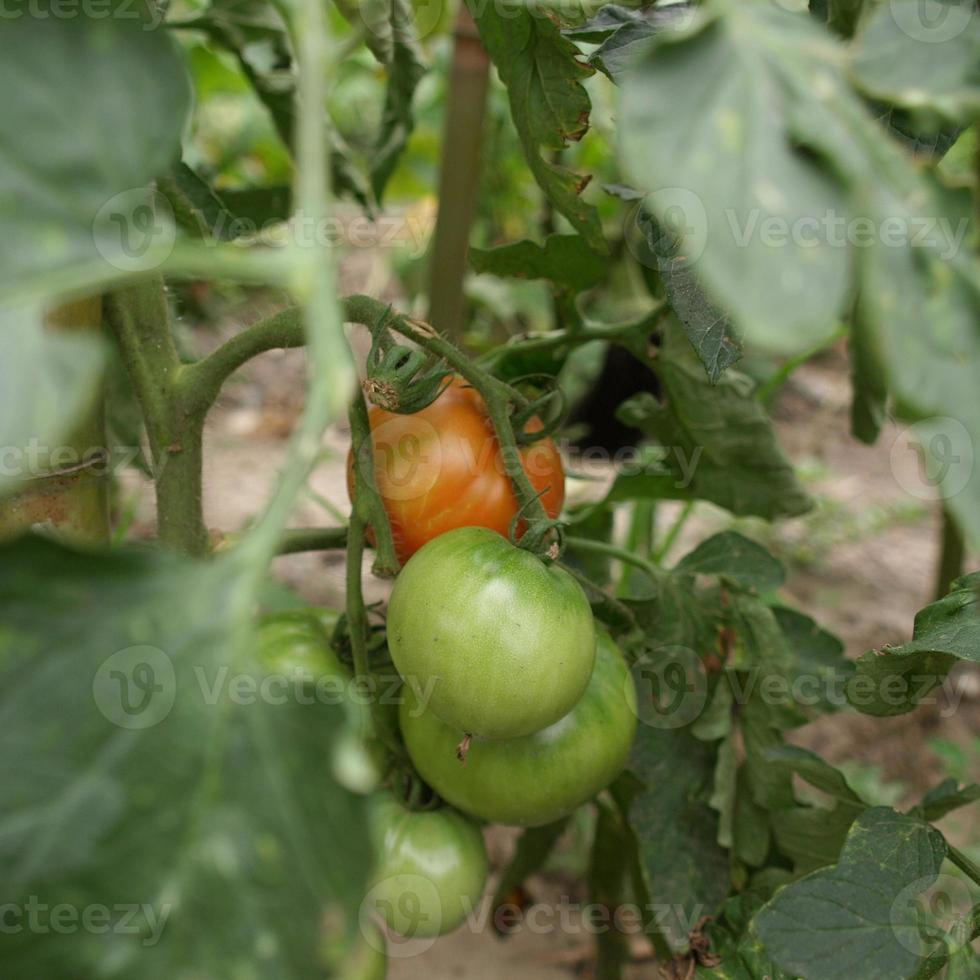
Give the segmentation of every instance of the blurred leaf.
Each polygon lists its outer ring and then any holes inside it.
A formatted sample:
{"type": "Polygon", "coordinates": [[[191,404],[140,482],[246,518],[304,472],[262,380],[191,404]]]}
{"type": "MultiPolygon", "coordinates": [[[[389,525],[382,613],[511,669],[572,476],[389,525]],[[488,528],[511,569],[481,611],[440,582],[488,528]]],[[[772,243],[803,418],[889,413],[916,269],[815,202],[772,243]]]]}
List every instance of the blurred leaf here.
{"type": "Polygon", "coordinates": [[[414,128],[415,122],[412,106],[413,98],[417,86],[426,71],[417,37],[412,7],[410,0],[388,0],[387,4],[391,27],[392,50],[388,70],[388,82],[380,131],[371,164],[371,179],[375,197],[380,203],[386,185],[397,164],[414,128]]]}
{"type": "MultiPolygon", "coordinates": [[[[256,0],[213,0],[206,12],[194,22],[194,27],[205,32],[211,41],[234,56],[242,72],[269,113],[282,142],[292,153],[295,118],[295,74],[292,52],[285,24],[276,7],[256,0]]],[[[332,123],[327,121],[333,191],[337,194],[348,194],[370,213],[373,207],[372,194],[367,182],[352,161],[349,148],[332,123]]]]}
{"type": "Polygon", "coordinates": [[[770,4],[720,1],[691,19],[688,30],[659,32],[650,42],[648,53],[624,76],[619,123],[626,169],[643,188],[658,189],[645,199],[658,221],[683,238],[685,256],[716,303],[727,310],[743,335],[788,355],[829,339],[848,288],[848,252],[814,234],[804,243],[791,234],[773,248],[761,227],[800,228],[820,214],[847,214],[848,202],[836,178],[826,174],[816,160],[800,152],[789,137],[801,112],[828,113],[813,92],[813,77],[827,72],[820,58],[830,41],[809,20],[770,4]]]}
{"type": "Polygon", "coordinates": [[[228,557],[195,564],[164,553],[126,549],[102,554],[73,552],[44,540],[24,538],[0,554],[0,716],[6,744],[0,767],[0,865],[7,900],[22,909],[31,899],[48,907],[107,908],[117,920],[131,907],[130,928],[28,931],[0,936],[5,978],[63,980],[89,977],[163,979],[200,974],[216,980],[231,980],[258,969],[292,980],[321,980],[321,942],[343,947],[356,930],[358,910],[371,860],[363,802],[336,782],[349,718],[344,708],[259,688],[265,675],[252,658],[250,603],[243,601],[243,568],[228,557]]]}
{"type": "Polygon", "coordinates": [[[158,180],[158,187],[173,209],[177,226],[195,237],[215,241],[230,240],[234,237],[230,223],[232,217],[223,201],[207,181],[181,160],[171,172],[158,180]]]}
{"type": "Polygon", "coordinates": [[[149,194],[140,193],[155,176],[169,169],[179,154],[181,132],[190,106],[190,92],[184,63],[166,30],[146,26],[133,6],[129,16],[76,17],[22,16],[7,19],[0,34],[0,88],[11,94],[0,120],[0,206],[6,228],[0,247],[0,288],[20,287],[43,299],[59,294],[59,274],[78,266],[92,284],[121,274],[111,259],[137,235],[140,244],[153,244],[153,238],[143,240],[138,207],[149,207],[149,194]],[[120,227],[112,224],[112,210],[119,211],[120,227]],[[138,134],[138,138],[120,139],[120,133],[138,134]]]}
{"type": "Polygon", "coordinates": [[[592,288],[604,279],[608,272],[609,257],[597,254],[579,235],[549,235],[542,246],[526,240],[487,250],[471,248],[469,254],[471,265],[477,273],[489,273],[497,276],[527,279],[548,279],[558,287],[577,292],[592,288]]]}
{"type": "Polygon", "coordinates": [[[875,349],[875,338],[873,332],[856,329],[851,332],[849,346],[852,388],[851,419],[851,432],[853,436],[868,445],[874,444],[886,419],[886,406],[888,394],[887,375],[880,350],[875,349]]]}
{"type": "MultiPolygon", "coordinates": [[[[573,511],[568,515],[571,521],[571,528],[575,536],[603,542],[611,542],[614,526],[614,513],[612,508],[599,506],[586,506],[573,511]]],[[[611,583],[611,558],[601,552],[578,550],[572,545],[566,549],[564,560],[573,567],[577,568],[593,582],[598,585],[605,586],[611,583]]]]}
{"type": "Polygon", "coordinates": [[[927,606],[916,615],[912,640],[907,644],[867,652],[857,662],[856,674],[847,687],[848,701],[863,713],[882,716],[897,715],[910,711],[939,684],[958,660],[980,663],[980,571],[958,579],[947,596],[927,606]]]}
{"type": "Polygon", "coordinates": [[[743,588],[764,592],[777,590],[785,579],[785,568],[765,548],[735,531],[724,531],[704,540],[692,551],[685,555],[676,566],[676,571],[693,574],[717,575],[743,588]]]}
{"type": "Polygon", "coordinates": [[[955,779],[950,778],[943,781],[928,792],[912,813],[929,822],[937,821],[959,808],[971,805],[980,800],[980,785],[974,784],[959,787],[955,779]]]}
{"type": "Polygon", "coordinates": [[[596,210],[579,195],[588,181],[550,160],[551,153],[563,150],[569,140],[580,140],[588,129],[591,101],[582,83],[593,71],[577,60],[578,51],[550,18],[519,6],[505,6],[466,0],[485,45],[508,92],[513,122],[517,129],[529,165],[538,184],[560,213],[564,215],[594,250],[604,254],[608,251],[596,210]]]}
{"type": "Polygon", "coordinates": [[[893,0],[872,11],[855,40],[852,50],[852,69],[859,84],[869,95],[920,113],[927,111],[954,122],[969,122],[980,113],[980,20],[974,0],[893,0]]]}
{"type": "Polygon", "coordinates": [[[898,894],[913,896],[926,890],[935,881],[947,850],[942,836],[929,826],[885,808],[871,808],[859,817],[850,831],[838,865],[814,873],[782,889],[755,917],[755,928],[769,955],[793,976],[805,976],[809,980],[838,980],[842,977],[860,977],[864,980],[900,980],[913,976],[922,957],[922,945],[913,901],[896,902],[898,894]]]}
{"type": "Polygon", "coordinates": [[[797,516],[813,506],[776,441],[775,433],[762,405],[753,396],[753,384],[747,377],[730,370],[713,386],[689,344],[678,329],[666,329],[663,344],[653,366],[663,386],[664,404],[649,394],[636,395],[620,408],[621,420],[642,430],[669,449],[666,462],[683,482],[685,495],[712,501],[738,515],[752,514],[770,519],[782,516],[797,516]]]}
{"type": "MultiPolygon", "coordinates": [[[[635,837],[620,808],[601,796],[596,802],[597,816],[588,873],[589,900],[597,906],[610,910],[623,909],[631,897],[635,855],[633,848],[635,837]]],[[[617,929],[615,919],[607,929],[598,929],[596,939],[596,978],[620,976],[622,968],[633,959],[628,932],[617,929]]]]}
{"type": "Polygon", "coordinates": [[[854,33],[866,4],[866,0],[810,0],[809,7],[811,14],[835,33],[845,38],[850,38],[854,33]]]}
{"type": "Polygon", "coordinates": [[[8,308],[0,310],[0,444],[4,451],[3,464],[0,468],[0,495],[8,493],[24,480],[40,474],[34,469],[44,467],[44,462],[95,402],[102,373],[103,351],[97,337],[78,331],[53,331],[43,328],[38,311],[27,308],[8,308]]]}

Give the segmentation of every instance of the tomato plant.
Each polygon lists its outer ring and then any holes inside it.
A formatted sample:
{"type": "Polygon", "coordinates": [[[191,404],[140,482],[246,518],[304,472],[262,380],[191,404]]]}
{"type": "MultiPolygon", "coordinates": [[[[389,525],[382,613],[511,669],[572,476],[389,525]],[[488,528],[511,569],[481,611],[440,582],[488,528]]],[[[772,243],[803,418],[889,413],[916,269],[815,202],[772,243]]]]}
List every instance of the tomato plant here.
{"type": "MultiPolygon", "coordinates": [[[[538,882],[561,867],[569,892],[610,916],[582,970],[617,980],[631,967],[701,980],[923,980],[975,976],[979,875],[968,749],[978,718],[967,678],[980,659],[980,473],[979,18],[975,0],[653,0],[639,4],[374,0],[36,0],[2,10],[0,153],[0,719],[0,959],[4,980],[379,979],[388,970],[380,928],[429,940],[459,925],[482,898],[489,867],[478,819],[524,827],[518,836],[492,834],[499,908],[550,901],[538,882]],[[902,799],[844,756],[856,742],[866,763],[895,730],[874,722],[915,712],[954,749],[945,779],[909,732],[889,760],[910,758],[902,799]],[[902,585],[911,637],[873,599],[902,585]],[[865,543],[893,505],[910,537],[865,543]],[[932,560],[922,536],[936,531],[938,560],[930,596],[914,576],[932,560]],[[256,357],[302,347],[305,382],[289,356],[254,371],[256,357]]],[[[480,959],[519,980],[519,967],[482,947],[480,959]]],[[[441,973],[427,943],[417,972],[441,973]]]]}
{"type": "Polygon", "coordinates": [[[374,801],[372,819],[380,859],[369,894],[371,904],[394,931],[407,938],[433,937],[454,931],[474,912],[482,896],[487,876],[487,856],[481,832],[476,824],[451,808],[411,812],[396,800],[382,796],[374,801]]]}
{"type": "Polygon", "coordinates": [[[595,666],[586,692],[567,714],[547,728],[520,738],[472,741],[462,762],[457,756],[457,748],[464,734],[443,722],[408,690],[400,708],[401,728],[409,751],[422,776],[442,797],[465,812],[488,822],[524,826],[541,826],[565,817],[609,785],[625,766],[637,725],[635,689],[626,661],[606,633],[599,632],[595,666]]]}
{"type": "Polygon", "coordinates": [[[463,528],[436,538],[415,555],[400,573],[388,607],[388,640],[394,663],[405,680],[438,716],[462,732],[492,738],[511,738],[539,731],[566,715],[586,691],[595,658],[595,636],[592,612],[580,586],[566,571],[545,564],[533,554],[512,545],[498,533],[482,528],[463,528]]]}
{"type": "MultiPolygon", "coordinates": [[[[483,399],[477,391],[457,376],[431,405],[414,414],[400,415],[373,405],[369,413],[376,485],[389,519],[398,558],[404,562],[429,541],[447,531],[466,526],[486,527],[506,536],[519,508],[483,399]]],[[[564,500],[564,474],[561,458],[552,439],[545,438],[521,449],[521,462],[549,517],[558,517],[564,500]]],[[[526,426],[530,434],[540,430],[541,422],[533,417],[526,426]]],[[[352,458],[348,468],[351,492],[354,493],[352,458]]]]}

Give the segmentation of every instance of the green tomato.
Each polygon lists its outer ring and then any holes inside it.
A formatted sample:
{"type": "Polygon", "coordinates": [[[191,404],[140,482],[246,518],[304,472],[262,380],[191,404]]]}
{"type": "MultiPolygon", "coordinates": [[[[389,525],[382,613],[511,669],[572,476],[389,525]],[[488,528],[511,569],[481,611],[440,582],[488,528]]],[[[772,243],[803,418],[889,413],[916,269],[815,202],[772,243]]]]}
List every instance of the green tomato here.
{"type": "Polygon", "coordinates": [[[300,609],[268,614],[259,620],[257,630],[260,658],[263,665],[270,673],[280,674],[288,678],[299,677],[305,682],[314,683],[326,675],[347,677],[349,673],[330,646],[330,639],[322,612],[314,609],[300,609]]]}
{"type": "Polygon", "coordinates": [[[581,587],[570,574],[513,545],[493,530],[471,527],[451,531],[432,540],[412,557],[398,576],[388,607],[388,643],[396,668],[418,697],[452,728],[487,738],[513,738],[542,730],[566,714],[583,694],[591,676],[595,655],[595,629],[591,608],[581,587]]]}
{"type": "Polygon", "coordinates": [[[408,938],[424,938],[442,935],[457,929],[477,907],[485,887],[488,869],[487,856],[481,829],[473,821],[448,806],[429,811],[410,811],[389,794],[381,794],[372,801],[371,827],[380,859],[367,899],[370,908],[380,914],[392,930],[408,938]]]}
{"type": "Polygon", "coordinates": [[[523,826],[538,826],[560,819],[596,795],[620,773],[626,763],[637,725],[636,695],[633,681],[624,658],[609,636],[599,631],[596,664],[585,695],[566,716],[548,728],[528,736],[506,740],[471,740],[464,763],[459,762],[455,751],[463,735],[423,707],[409,689],[400,710],[400,722],[407,749],[421,776],[447,801],[467,813],[490,822],[523,826]]]}

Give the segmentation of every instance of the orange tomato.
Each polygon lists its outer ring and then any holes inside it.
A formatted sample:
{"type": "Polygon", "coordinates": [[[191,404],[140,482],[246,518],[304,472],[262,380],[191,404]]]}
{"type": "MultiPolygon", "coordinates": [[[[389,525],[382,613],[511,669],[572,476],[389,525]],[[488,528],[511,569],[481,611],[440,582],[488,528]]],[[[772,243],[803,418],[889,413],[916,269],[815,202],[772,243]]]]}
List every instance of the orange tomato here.
{"type": "MultiPolygon", "coordinates": [[[[373,406],[369,413],[374,455],[374,476],[391,524],[398,556],[402,563],[433,538],[455,528],[474,526],[490,528],[506,536],[519,509],[482,396],[458,376],[434,403],[416,414],[400,415],[373,406]]],[[[550,517],[558,517],[564,501],[564,473],[560,454],[550,437],[520,449],[522,465],[550,517]]],[[[353,456],[348,457],[348,489],[354,499],[353,456]]],[[[540,429],[541,421],[533,418],[528,429],[540,429]]]]}

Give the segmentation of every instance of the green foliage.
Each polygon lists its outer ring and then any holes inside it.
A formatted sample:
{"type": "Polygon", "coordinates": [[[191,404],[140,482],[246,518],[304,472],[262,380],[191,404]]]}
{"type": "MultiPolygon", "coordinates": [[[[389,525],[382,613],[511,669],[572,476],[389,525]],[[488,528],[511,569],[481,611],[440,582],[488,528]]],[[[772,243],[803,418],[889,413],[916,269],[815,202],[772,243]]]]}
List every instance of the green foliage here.
{"type": "Polygon", "coordinates": [[[581,139],[587,129],[591,103],[582,82],[592,71],[577,60],[575,46],[563,37],[553,21],[534,10],[480,3],[470,0],[469,7],[479,28],[481,37],[508,91],[513,121],[521,140],[527,161],[539,185],[555,206],[572,224],[594,250],[604,253],[607,249],[595,209],[579,196],[587,181],[547,158],[552,151],[562,151],[568,141],[581,139]]]}
{"type": "Polygon", "coordinates": [[[608,270],[608,257],[597,254],[580,236],[552,235],[540,246],[530,241],[522,241],[488,250],[471,249],[469,254],[474,270],[479,273],[489,273],[499,276],[533,279],[542,278],[550,280],[558,286],[573,291],[580,291],[592,288],[602,281],[608,270]]]}
{"type": "Polygon", "coordinates": [[[25,909],[32,895],[46,907],[139,906],[132,930],[60,932],[28,929],[1,937],[5,975],[12,978],[85,976],[172,978],[193,963],[213,978],[232,978],[262,962],[279,976],[320,978],[320,927],[327,916],[328,939],[342,947],[355,928],[369,857],[362,802],[337,781],[345,768],[343,735],[358,718],[339,707],[288,696],[279,704],[257,692],[265,674],[253,658],[248,605],[241,602],[244,567],[227,559],[201,564],[143,550],[90,556],[41,540],[25,540],[4,550],[0,564],[0,663],[6,750],[0,760],[0,823],[4,828],[0,859],[9,902],[25,909]]]}
{"type": "Polygon", "coordinates": [[[924,608],[916,616],[912,640],[904,645],[866,652],[857,662],[857,672],[848,694],[852,704],[865,713],[877,715],[896,715],[910,711],[944,679],[953,665],[961,660],[977,662],[980,657],[980,605],[978,601],[980,573],[973,573],[954,582],[948,595],[924,608]]]}
{"type": "Polygon", "coordinates": [[[770,955],[786,971],[813,980],[834,980],[842,976],[860,976],[869,980],[899,980],[914,977],[924,952],[913,900],[935,881],[947,849],[941,835],[931,827],[884,808],[872,808],[860,817],[850,832],[838,863],[783,888],[755,918],[755,928],[770,955]],[[909,901],[896,901],[897,895],[908,895],[909,901]]]}

